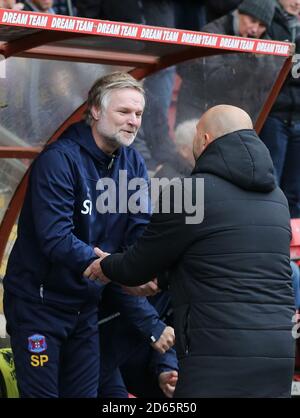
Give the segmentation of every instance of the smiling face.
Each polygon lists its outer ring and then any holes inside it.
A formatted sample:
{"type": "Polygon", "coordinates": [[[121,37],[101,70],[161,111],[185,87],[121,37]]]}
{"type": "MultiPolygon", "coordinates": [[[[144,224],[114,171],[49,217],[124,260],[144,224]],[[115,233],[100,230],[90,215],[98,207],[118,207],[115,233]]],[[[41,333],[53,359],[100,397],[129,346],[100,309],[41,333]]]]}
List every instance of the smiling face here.
{"type": "Polygon", "coordinates": [[[239,13],[239,28],[240,36],[244,37],[253,38],[261,38],[261,36],[265,33],[267,28],[265,24],[259,20],[249,15],[239,13]]]}
{"type": "Polygon", "coordinates": [[[106,152],[112,152],[120,146],[128,146],[132,144],[140,127],[145,103],[143,95],[135,89],[131,88],[124,88],[110,91],[104,98],[102,108],[98,110],[94,105],[92,108],[92,113],[94,120],[92,124],[92,131],[97,144],[106,152]]]}
{"type": "Polygon", "coordinates": [[[287,12],[292,15],[298,16],[300,13],[300,0],[279,0],[279,2],[285,10],[287,12]]]}

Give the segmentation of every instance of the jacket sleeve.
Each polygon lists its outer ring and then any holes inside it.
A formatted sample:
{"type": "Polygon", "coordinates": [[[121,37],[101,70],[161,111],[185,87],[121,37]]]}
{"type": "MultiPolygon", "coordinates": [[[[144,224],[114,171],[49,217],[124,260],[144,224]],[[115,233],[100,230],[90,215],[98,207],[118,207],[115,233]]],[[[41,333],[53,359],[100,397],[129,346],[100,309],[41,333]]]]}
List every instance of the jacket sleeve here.
{"type": "Polygon", "coordinates": [[[140,297],[129,295],[118,285],[112,283],[110,291],[110,297],[114,305],[115,309],[119,311],[122,317],[128,321],[148,343],[158,340],[167,325],[164,322],[160,320],[158,313],[154,307],[149,302],[146,297],[140,297]]]}
{"type": "Polygon", "coordinates": [[[75,236],[73,219],[74,215],[76,189],[77,185],[75,172],[72,163],[65,154],[55,150],[50,150],[43,153],[34,164],[31,174],[30,181],[33,214],[36,232],[41,250],[49,259],[52,262],[60,263],[79,273],[83,272],[88,265],[96,258],[93,249],[75,236]]]}
{"type": "Polygon", "coordinates": [[[161,372],[172,371],[178,371],[178,362],[175,349],[171,348],[166,353],[162,354],[158,352],[155,350],[153,350],[151,360],[150,367],[154,372],[156,376],[159,376],[161,372]]]}
{"type": "MultiPolygon", "coordinates": [[[[128,251],[122,254],[116,254],[106,257],[101,263],[102,270],[107,277],[113,281],[129,286],[136,286],[147,282],[171,267],[174,263],[178,261],[188,246],[190,246],[195,239],[195,224],[186,223],[186,214],[183,209],[179,214],[173,199],[170,200],[170,213],[165,213],[159,212],[152,215],[150,222],[147,226],[144,233],[128,251]]],[[[162,206],[163,196],[161,193],[159,201],[160,208],[162,206]]]]}

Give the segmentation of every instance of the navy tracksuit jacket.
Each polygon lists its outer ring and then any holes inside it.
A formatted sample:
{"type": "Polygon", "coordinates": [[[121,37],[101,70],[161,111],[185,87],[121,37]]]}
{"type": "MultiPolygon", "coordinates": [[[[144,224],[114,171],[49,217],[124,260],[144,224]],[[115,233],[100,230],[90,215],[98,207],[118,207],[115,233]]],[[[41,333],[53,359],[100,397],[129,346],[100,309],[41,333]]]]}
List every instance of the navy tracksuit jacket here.
{"type": "MultiPolygon", "coordinates": [[[[133,148],[121,147],[113,157],[106,155],[96,145],[89,127],[84,121],[71,126],[60,139],[46,148],[33,164],[26,196],[18,224],[18,236],[10,256],[4,283],[5,292],[4,307],[14,352],[18,382],[22,396],[77,396],[84,397],[97,396],[98,362],[97,308],[104,286],[83,277],[82,273],[96,257],[93,248],[97,246],[108,252],[116,252],[133,243],[142,232],[149,219],[149,214],[99,213],[96,206],[101,190],[98,181],[103,178],[112,178],[119,187],[119,170],[126,170],[128,180],[137,177],[147,179],[147,173],[143,160],[133,148]],[[55,378],[60,373],[58,386],[55,378]]],[[[118,298],[122,312],[129,312],[130,319],[146,338],[159,337],[164,327],[153,307],[145,299],[122,295],[118,291],[118,298]]]]}

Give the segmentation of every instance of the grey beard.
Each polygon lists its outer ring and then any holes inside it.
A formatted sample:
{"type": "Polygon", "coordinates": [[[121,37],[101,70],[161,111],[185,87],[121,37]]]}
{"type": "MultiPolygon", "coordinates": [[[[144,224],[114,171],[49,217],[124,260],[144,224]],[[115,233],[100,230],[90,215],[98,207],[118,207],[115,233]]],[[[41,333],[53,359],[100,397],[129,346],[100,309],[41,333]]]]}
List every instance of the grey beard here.
{"type": "Polygon", "coordinates": [[[130,143],[131,144],[126,144],[120,139],[116,136],[114,137],[105,137],[105,140],[112,145],[118,147],[122,146],[126,146],[126,147],[131,145],[134,142],[136,135],[135,133],[134,136],[130,143]]]}

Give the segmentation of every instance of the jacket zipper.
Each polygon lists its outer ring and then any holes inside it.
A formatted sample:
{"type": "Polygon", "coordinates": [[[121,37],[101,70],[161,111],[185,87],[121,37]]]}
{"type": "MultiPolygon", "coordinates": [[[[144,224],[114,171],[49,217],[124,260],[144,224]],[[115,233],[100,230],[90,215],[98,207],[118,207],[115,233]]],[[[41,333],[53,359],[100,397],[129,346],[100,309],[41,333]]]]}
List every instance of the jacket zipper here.
{"type": "Polygon", "coordinates": [[[42,283],[40,286],[40,297],[42,300],[43,303],[44,301],[44,287],[42,283]]]}
{"type": "Polygon", "coordinates": [[[185,339],[185,354],[188,355],[190,350],[190,308],[189,306],[186,314],[184,331],[185,339]]]}
{"type": "Polygon", "coordinates": [[[111,160],[108,165],[108,167],[107,165],[108,170],[112,170],[111,169],[113,166],[115,158],[115,156],[113,153],[111,160]]]}

